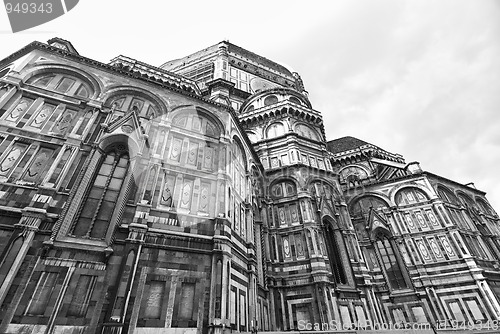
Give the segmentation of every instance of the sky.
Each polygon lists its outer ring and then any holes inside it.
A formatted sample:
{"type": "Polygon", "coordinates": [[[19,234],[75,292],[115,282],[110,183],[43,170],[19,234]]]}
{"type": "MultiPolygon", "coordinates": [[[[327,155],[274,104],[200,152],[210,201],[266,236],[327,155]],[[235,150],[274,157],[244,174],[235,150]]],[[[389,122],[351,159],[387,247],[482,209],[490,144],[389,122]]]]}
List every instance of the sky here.
{"type": "Polygon", "coordinates": [[[301,75],[314,108],[323,114],[328,140],[346,136],[353,136],[404,156],[407,162],[419,161],[423,169],[464,184],[474,182],[477,188],[487,192],[487,197],[495,209],[500,212],[500,121],[500,1],[476,0],[338,0],[283,1],[279,0],[225,1],[81,0],[77,6],[65,15],[43,25],[15,34],[11,32],[6,13],[0,9],[0,58],[6,57],[34,40],[44,42],[55,36],[69,40],[82,55],[105,63],[120,54],[157,66],[225,40],[287,66],[301,75]]]}

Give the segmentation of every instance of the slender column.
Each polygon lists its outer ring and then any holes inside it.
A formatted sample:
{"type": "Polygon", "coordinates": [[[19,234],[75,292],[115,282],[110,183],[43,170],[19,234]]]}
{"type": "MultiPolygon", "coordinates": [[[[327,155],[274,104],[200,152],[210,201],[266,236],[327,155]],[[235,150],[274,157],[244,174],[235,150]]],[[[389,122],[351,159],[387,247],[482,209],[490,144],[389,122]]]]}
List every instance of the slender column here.
{"type": "Polygon", "coordinates": [[[35,235],[45,215],[45,210],[40,210],[32,209],[35,211],[25,211],[19,223],[14,227],[21,230],[18,236],[23,237],[23,243],[10,269],[8,274],[3,282],[0,282],[0,305],[2,304],[12,283],[15,278],[28,251],[31,245],[35,235]]]}

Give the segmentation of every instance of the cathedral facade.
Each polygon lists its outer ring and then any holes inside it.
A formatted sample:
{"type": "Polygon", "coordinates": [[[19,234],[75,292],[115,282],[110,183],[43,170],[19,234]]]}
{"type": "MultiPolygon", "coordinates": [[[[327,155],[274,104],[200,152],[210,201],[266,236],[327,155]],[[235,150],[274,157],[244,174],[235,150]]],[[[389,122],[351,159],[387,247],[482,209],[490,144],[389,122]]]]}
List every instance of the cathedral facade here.
{"type": "Polygon", "coordinates": [[[455,328],[495,328],[500,317],[500,221],[482,191],[424,170],[416,162],[406,163],[403,157],[351,136],[327,141],[321,113],[313,108],[299,73],[226,41],[157,67],[121,55],[106,64],[81,56],[70,42],[55,37],[46,43],[33,42],[0,62],[0,333],[103,333],[190,333],[274,332],[336,328],[360,331],[375,324],[422,325],[429,334],[455,328]]]}

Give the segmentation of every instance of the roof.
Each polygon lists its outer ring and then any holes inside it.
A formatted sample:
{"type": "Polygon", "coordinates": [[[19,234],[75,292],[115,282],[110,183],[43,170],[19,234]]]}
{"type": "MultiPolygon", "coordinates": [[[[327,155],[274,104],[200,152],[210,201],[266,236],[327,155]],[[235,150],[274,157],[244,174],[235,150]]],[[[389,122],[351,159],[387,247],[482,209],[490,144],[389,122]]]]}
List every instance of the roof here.
{"type": "Polygon", "coordinates": [[[175,70],[180,66],[184,66],[186,62],[200,59],[204,57],[214,57],[218,55],[220,46],[224,45],[227,47],[229,55],[235,54],[253,61],[261,65],[280,73],[293,79],[293,73],[284,66],[248,50],[227,41],[221,41],[221,42],[198,51],[182,58],[168,61],[161,65],[160,67],[168,70],[175,70]]]}
{"type": "Polygon", "coordinates": [[[362,140],[349,136],[348,136],[340,138],[336,139],[327,142],[327,147],[330,152],[335,154],[338,153],[355,149],[365,145],[373,145],[362,140]]]}

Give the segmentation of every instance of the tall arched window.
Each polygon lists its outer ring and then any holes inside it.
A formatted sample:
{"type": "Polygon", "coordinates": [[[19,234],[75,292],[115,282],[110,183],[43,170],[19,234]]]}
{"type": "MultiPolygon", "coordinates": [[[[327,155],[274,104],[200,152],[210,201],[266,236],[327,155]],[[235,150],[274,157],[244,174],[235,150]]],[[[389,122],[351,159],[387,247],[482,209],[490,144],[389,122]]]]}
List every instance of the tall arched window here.
{"type": "Polygon", "coordinates": [[[395,254],[395,248],[392,241],[384,234],[379,234],[376,240],[376,244],[379,251],[380,257],[381,262],[387,277],[388,282],[391,289],[405,289],[409,287],[404,277],[403,270],[395,254]]]}
{"type": "Polygon", "coordinates": [[[328,257],[335,282],[339,284],[348,284],[346,270],[343,263],[342,258],[341,252],[346,253],[346,249],[340,230],[334,230],[332,224],[326,221],[324,223],[328,257]]]}
{"type": "Polygon", "coordinates": [[[99,168],[93,179],[92,184],[88,191],[87,196],[81,207],[79,216],[71,232],[72,235],[79,237],[88,237],[98,239],[104,239],[121,190],[129,165],[129,157],[128,153],[123,145],[115,145],[107,150],[101,161],[99,168]]]}

